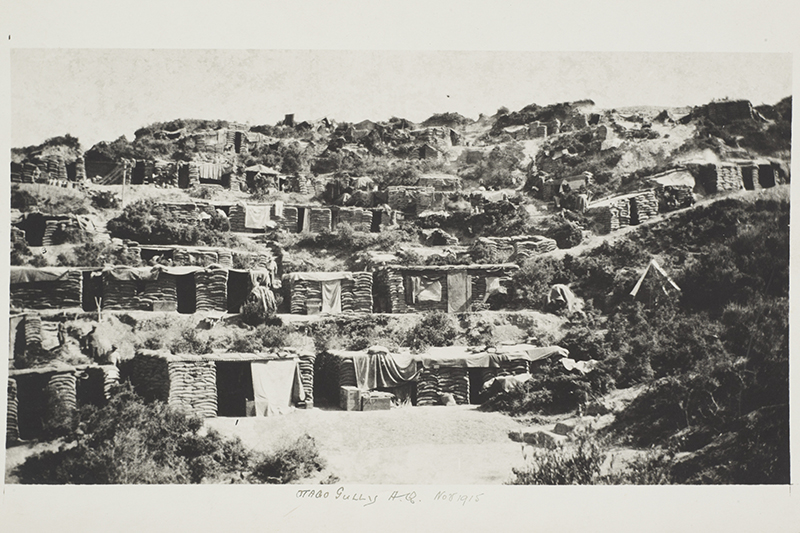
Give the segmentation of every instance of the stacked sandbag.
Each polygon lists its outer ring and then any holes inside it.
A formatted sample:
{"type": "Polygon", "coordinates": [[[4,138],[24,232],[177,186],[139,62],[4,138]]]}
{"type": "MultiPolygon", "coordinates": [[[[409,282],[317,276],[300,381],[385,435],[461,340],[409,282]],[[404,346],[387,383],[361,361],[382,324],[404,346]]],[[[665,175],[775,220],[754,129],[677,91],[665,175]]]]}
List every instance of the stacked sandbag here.
{"type": "Polygon", "coordinates": [[[515,242],[515,255],[518,257],[528,257],[545,253],[555,250],[557,248],[557,244],[555,240],[542,236],[536,236],[530,240],[515,242]]]}
{"type": "Polygon", "coordinates": [[[10,297],[12,307],[24,309],[54,309],[80,307],[82,300],[82,272],[77,270],[67,271],[58,281],[37,281],[12,284],[10,297]]]}
{"type": "Polygon", "coordinates": [[[368,232],[371,230],[372,220],[372,212],[369,210],[361,208],[340,208],[338,211],[338,223],[340,224],[345,223],[351,226],[353,230],[363,232],[368,232]]]}
{"type": "Polygon", "coordinates": [[[233,268],[233,255],[231,249],[219,249],[217,252],[217,260],[218,264],[224,267],[229,268],[233,268]]]}
{"type": "Polygon", "coordinates": [[[304,312],[307,314],[309,310],[317,307],[318,305],[321,310],[322,302],[322,286],[321,282],[306,282],[305,307],[304,312]]]}
{"type": "Polygon", "coordinates": [[[86,178],[86,174],[85,163],[83,156],[78,156],[75,162],[75,166],[76,178],[77,181],[82,181],[86,178]]]}
{"type": "Polygon", "coordinates": [[[199,185],[199,181],[200,173],[199,166],[197,163],[191,162],[188,167],[189,183],[190,189],[192,186],[199,185]]]}
{"type": "Polygon", "coordinates": [[[39,169],[35,164],[29,163],[23,163],[22,179],[22,183],[34,183],[39,173],[39,169]]]}
{"type": "Polygon", "coordinates": [[[743,178],[741,168],[737,165],[718,165],[716,168],[716,191],[722,191],[739,190],[744,188],[743,178]]]}
{"type": "Polygon", "coordinates": [[[53,246],[53,235],[58,228],[61,221],[57,220],[49,220],[45,222],[45,229],[42,240],[42,246],[48,247],[53,246]]]}
{"type": "Polygon", "coordinates": [[[626,198],[616,202],[615,205],[618,211],[619,226],[630,226],[630,198],[626,198]]]}
{"type": "Polygon", "coordinates": [[[354,305],[353,309],[357,312],[371,313],[373,309],[373,277],[372,272],[357,272],[353,274],[355,283],[353,291],[354,305]]]}
{"type": "Polygon", "coordinates": [[[200,312],[217,311],[227,312],[227,291],[228,271],[223,269],[209,269],[211,270],[199,271],[194,273],[196,292],[196,311],[200,312]]]}
{"type": "Polygon", "coordinates": [[[146,281],[144,287],[144,291],[137,297],[133,309],[153,310],[153,302],[161,302],[174,303],[177,307],[177,291],[176,276],[161,272],[156,280],[146,281]]]}
{"type": "Polygon", "coordinates": [[[293,314],[304,314],[306,305],[308,282],[301,280],[297,280],[291,284],[290,313],[293,314]]]}
{"type": "Polygon", "coordinates": [[[282,217],[278,217],[275,211],[275,206],[273,205],[271,209],[270,216],[279,226],[281,228],[288,232],[294,233],[298,233],[298,208],[295,206],[284,206],[282,212],[282,217]]]}
{"type": "Polygon", "coordinates": [[[230,231],[235,232],[246,232],[247,230],[245,226],[246,212],[246,207],[241,204],[232,205],[229,211],[228,218],[230,225],[230,231]]]}
{"type": "Polygon", "coordinates": [[[345,279],[341,281],[341,307],[343,312],[353,312],[356,310],[354,293],[355,287],[355,281],[351,280],[345,279]]]}
{"type": "Polygon", "coordinates": [[[424,368],[419,374],[417,385],[417,406],[428,406],[440,404],[439,394],[438,373],[434,370],[430,368],[424,368]]]}
{"type": "Polygon", "coordinates": [[[401,313],[408,312],[408,306],[405,300],[405,290],[403,282],[403,276],[399,270],[390,269],[386,272],[385,277],[391,303],[391,313],[401,313]]]}
{"type": "Polygon", "coordinates": [[[49,422],[56,424],[77,411],[77,380],[74,372],[67,373],[57,373],[51,376],[47,385],[48,409],[48,416],[49,422]]]}
{"type": "Polygon", "coordinates": [[[631,201],[635,201],[637,210],[639,223],[643,222],[657,215],[658,211],[658,200],[654,190],[650,190],[634,197],[631,201]]]}
{"type": "Polygon", "coordinates": [[[352,358],[339,358],[339,387],[347,386],[356,387],[357,385],[355,366],[352,358]]]}
{"type": "Polygon", "coordinates": [[[120,280],[114,279],[109,276],[104,276],[103,291],[103,299],[102,303],[103,309],[124,310],[131,310],[138,309],[137,282],[133,280],[120,280]]]}
{"type": "Polygon", "coordinates": [[[7,393],[7,411],[6,434],[6,444],[18,442],[19,440],[18,409],[17,385],[16,380],[9,378],[8,380],[7,393]]]}
{"type": "Polygon", "coordinates": [[[113,388],[120,384],[120,372],[116,365],[103,365],[101,368],[103,372],[103,388],[104,396],[108,401],[111,397],[111,392],[113,388]]]}
{"type": "Polygon", "coordinates": [[[438,387],[440,393],[448,393],[452,394],[457,404],[461,405],[469,403],[469,380],[468,373],[466,368],[452,367],[442,367],[438,369],[438,387]]]}
{"type": "Polygon", "coordinates": [[[313,406],[314,392],[314,369],[316,357],[314,354],[305,354],[300,356],[298,364],[306,399],[306,406],[313,406]]]}
{"type": "Polygon", "coordinates": [[[36,352],[42,348],[42,325],[41,316],[29,314],[25,316],[24,324],[25,340],[26,351],[36,352]]]}
{"type": "Polygon", "coordinates": [[[173,361],[168,364],[169,372],[169,405],[183,407],[199,417],[216,417],[217,410],[216,364],[212,361],[173,361]]]}
{"type": "Polygon", "coordinates": [[[325,231],[330,231],[332,227],[332,214],[330,208],[308,208],[308,216],[310,217],[309,230],[312,233],[319,233],[325,231]]]}

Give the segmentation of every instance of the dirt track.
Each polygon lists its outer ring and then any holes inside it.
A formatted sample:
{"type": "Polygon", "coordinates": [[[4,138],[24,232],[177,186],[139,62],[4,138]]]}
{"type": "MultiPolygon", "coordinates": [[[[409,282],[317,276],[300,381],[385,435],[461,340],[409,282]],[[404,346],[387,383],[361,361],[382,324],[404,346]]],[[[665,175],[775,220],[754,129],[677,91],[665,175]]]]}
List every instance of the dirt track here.
{"type": "Polygon", "coordinates": [[[328,467],[321,477],[333,473],[344,483],[383,484],[501,484],[509,479],[512,467],[524,464],[520,445],[508,439],[508,431],[519,429],[520,423],[504,415],[477,411],[474,406],[452,407],[413,407],[371,412],[348,412],[336,410],[299,410],[288,415],[265,418],[219,418],[207,420],[207,426],[229,436],[238,435],[246,445],[262,451],[272,451],[279,443],[290,441],[306,433],[315,438],[321,453],[328,461],[328,467]]]}

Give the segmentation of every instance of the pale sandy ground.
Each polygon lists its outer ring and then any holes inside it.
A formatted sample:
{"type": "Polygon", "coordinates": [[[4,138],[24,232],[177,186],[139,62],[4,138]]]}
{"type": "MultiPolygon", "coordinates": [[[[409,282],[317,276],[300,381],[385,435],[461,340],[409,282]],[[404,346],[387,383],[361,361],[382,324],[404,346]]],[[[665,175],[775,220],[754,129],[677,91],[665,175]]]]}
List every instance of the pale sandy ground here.
{"type": "Polygon", "coordinates": [[[317,409],[296,411],[288,415],[263,418],[223,418],[209,419],[206,425],[228,436],[238,435],[247,446],[269,452],[282,442],[289,442],[306,433],[315,438],[321,454],[329,463],[321,478],[333,473],[344,483],[381,484],[500,484],[508,481],[514,467],[524,465],[520,444],[507,438],[510,431],[519,430],[522,426],[512,418],[498,413],[479,412],[474,406],[438,407],[397,408],[388,411],[356,412],[317,409]]]}

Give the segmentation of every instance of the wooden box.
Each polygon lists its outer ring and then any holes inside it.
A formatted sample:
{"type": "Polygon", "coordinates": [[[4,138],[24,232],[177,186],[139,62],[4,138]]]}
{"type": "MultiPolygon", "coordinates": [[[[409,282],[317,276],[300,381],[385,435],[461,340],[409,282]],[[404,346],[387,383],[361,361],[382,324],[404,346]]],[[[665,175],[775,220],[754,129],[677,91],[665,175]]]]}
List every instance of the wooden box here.
{"type": "Polygon", "coordinates": [[[391,407],[391,403],[393,395],[391,393],[381,392],[370,392],[361,397],[361,410],[364,411],[389,410],[391,407]]]}
{"type": "Polygon", "coordinates": [[[340,409],[348,411],[356,411],[361,410],[360,392],[356,387],[348,386],[342,386],[340,389],[340,409]]]}

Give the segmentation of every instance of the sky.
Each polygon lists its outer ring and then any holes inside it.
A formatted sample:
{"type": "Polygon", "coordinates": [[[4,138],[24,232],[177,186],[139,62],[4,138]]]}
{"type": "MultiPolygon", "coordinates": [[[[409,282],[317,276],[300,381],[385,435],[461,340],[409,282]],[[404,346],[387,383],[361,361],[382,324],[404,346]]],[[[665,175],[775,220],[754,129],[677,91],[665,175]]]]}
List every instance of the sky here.
{"type": "Polygon", "coordinates": [[[79,138],[85,150],[100,140],[111,141],[124,134],[132,141],[134,130],[154,122],[180,118],[219,119],[255,124],[274,124],[291,112],[298,121],[327,117],[341,121],[386,120],[395,115],[419,122],[435,113],[457,112],[474,119],[481,113],[492,114],[503,105],[514,111],[533,102],[540,105],[589,98],[602,108],[642,105],[669,106],[700,105],[716,98],[749,99],[755,104],[773,104],[792,93],[791,54],[782,53],[670,53],[471,51],[300,50],[11,48],[10,57],[11,147],[36,145],[51,137],[68,133],[79,138]]]}

